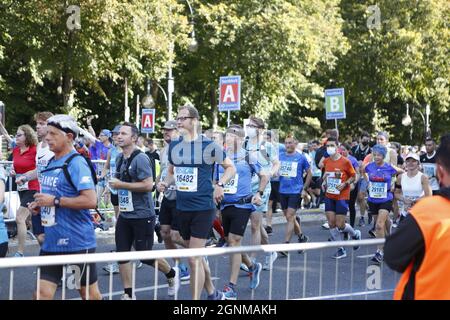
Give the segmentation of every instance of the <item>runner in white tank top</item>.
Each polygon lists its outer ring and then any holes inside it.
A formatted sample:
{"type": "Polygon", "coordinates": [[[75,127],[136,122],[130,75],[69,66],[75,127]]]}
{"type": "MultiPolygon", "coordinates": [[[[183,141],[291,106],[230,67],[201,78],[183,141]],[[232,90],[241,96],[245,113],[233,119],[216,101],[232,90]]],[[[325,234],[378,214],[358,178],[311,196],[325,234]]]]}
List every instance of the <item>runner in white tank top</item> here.
{"type": "Polygon", "coordinates": [[[414,153],[409,153],[405,160],[407,172],[399,175],[396,185],[395,197],[403,204],[403,208],[401,210],[401,219],[406,216],[411,208],[417,201],[419,199],[425,196],[430,196],[432,193],[428,177],[419,171],[420,163],[420,159],[418,155],[414,153]]]}

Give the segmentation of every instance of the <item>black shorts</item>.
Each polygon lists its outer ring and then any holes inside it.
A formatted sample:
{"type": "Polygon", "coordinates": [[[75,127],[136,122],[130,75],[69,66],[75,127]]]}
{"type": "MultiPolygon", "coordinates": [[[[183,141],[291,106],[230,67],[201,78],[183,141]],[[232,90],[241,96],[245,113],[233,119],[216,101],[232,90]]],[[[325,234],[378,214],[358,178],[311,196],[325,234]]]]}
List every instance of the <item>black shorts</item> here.
{"type": "Polygon", "coordinates": [[[18,192],[20,200],[20,206],[27,208],[28,207],[28,203],[30,203],[34,201],[34,194],[38,192],[35,190],[26,190],[24,191],[20,191],[18,192]]]}
{"type": "Polygon", "coordinates": [[[216,217],[216,209],[209,209],[211,210],[199,211],[183,211],[177,210],[180,226],[179,230],[181,235],[184,240],[190,240],[191,236],[196,238],[203,239],[208,239],[210,231],[213,225],[213,222],[216,217]]]}
{"type": "Polygon", "coordinates": [[[271,192],[269,198],[270,201],[280,202],[280,195],[279,190],[280,182],[278,181],[272,181],[270,182],[271,186],[271,192]]]}
{"type": "Polygon", "coordinates": [[[299,194],[280,194],[280,202],[282,210],[287,210],[285,209],[291,208],[297,210],[299,207],[300,203],[300,199],[301,199],[299,194]]]}
{"type": "Polygon", "coordinates": [[[119,204],[118,198],[118,194],[113,194],[112,192],[110,196],[111,202],[111,204],[114,206],[118,206],[119,204]]]}
{"type": "Polygon", "coordinates": [[[368,200],[369,212],[373,215],[377,215],[379,214],[379,210],[385,210],[389,212],[392,211],[393,207],[393,203],[391,199],[390,201],[389,201],[382,203],[373,203],[369,201],[368,200]]]}
{"type": "MultiPolygon", "coordinates": [[[[115,232],[116,252],[130,252],[133,245],[136,251],[143,251],[152,250],[154,239],[155,216],[149,218],[139,219],[127,219],[120,215],[118,216],[115,232]]],[[[142,262],[149,265],[153,265],[153,260],[143,260],[142,262]]],[[[119,264],[124,264],[129,261],[120,261],[119,264]]]]}
{"type": "Polygon", "coordinates": [[[176,208],[176,200],[168,200],[168,199],[164,197],[161,203],[160,211],[159,213],[159,217],[160,225],[170,225],[172,230],[179,230],[179,219],[176,208]]]}
{"type": "Polygon", "coordinates": [[[309,188],[314,189],[321,189],[322,181],[321,177],[312,177],[312,178],[309,188]]]}
{"type": "Polygon", "coordinates": [[[226,237],[231,233],[236,235],[243,236],[245,232],[252,210],[248,209],[238,208],[234,206],[227,206],[221,211],[222,217],[222,224],[224,229],[224,233],[226,237]]]}
{"type": "MultiPolygon", "coordinates": [[[[70,276],[70,274],[79,275],[81,279],[76,279],[77,281],[80,280],[80,286],[86,286],[87,268],[89,264],[89,286],[97,282],[97,277],[96,264],[92,263],[88,264],[84,263],[69,265],[66,271],[66,277],[70,276]]],[[[58,284],[61,280],[63,273],[63,265],[52,265],[50,266],[41,266],[41,279],[46,280],[55,284],[58,284]]],[[[39,256],[65,255],[74,254],[78,254],[95,253],[96,248],[91,248],[93,249],[89,249],[73,252],[67,252],[63,253],[57,252],[46,252],[41,250],[39,256]]]]}
{"type": "Polygon", "coordinates": [[[33,213],[31,217],[32,223],[32,230],[34,235],[37,235],[44,234],[44,227],[42,226],[41,219],[41,214],[39,213],[35,215],[33,213]]]}

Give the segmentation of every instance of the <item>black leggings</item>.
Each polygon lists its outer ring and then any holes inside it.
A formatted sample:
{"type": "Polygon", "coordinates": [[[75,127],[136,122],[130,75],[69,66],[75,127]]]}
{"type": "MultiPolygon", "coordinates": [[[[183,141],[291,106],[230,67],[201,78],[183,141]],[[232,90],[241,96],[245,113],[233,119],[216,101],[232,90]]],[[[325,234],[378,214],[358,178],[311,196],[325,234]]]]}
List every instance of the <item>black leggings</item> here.
{"type": "Polygon", "coordinates": [[[5,257],[8,251],[8,241],[5,242],[0,244],[0,258],[1,258],[5,257]]]}
{"type": "Polygon", "coordinates": [[[355,224],[356,210],[355,206],[358,194],[358,186],[357,183],[355,187],[350,193],[349,207],[350,215],[350,224],[353,228],[355,224]]]}

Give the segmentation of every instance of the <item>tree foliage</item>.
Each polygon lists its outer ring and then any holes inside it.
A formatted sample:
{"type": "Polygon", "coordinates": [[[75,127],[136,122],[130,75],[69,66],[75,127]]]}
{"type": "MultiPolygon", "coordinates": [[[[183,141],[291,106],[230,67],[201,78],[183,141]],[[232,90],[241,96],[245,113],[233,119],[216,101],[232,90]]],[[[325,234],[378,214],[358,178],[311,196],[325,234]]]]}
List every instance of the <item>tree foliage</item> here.
{"type": "Polygon", "coordinates": [[[409,129],[400,125],[408,103],[411,107],[414,131],[412,141],[420,141],[425,135],[419,110],[424,113],[426,103],[431,107],[431,129],[435,138],[450,128],[449,66],[448,57],[450,2],[443,0],[377,0],[381,16],[379,29],[368,27],[370,1],[334,0],[190,0],[195,14],[191,17],[185,0],[84,0],[72,1],[54,0],[30,0],[26,1],[0,0],[0,98],[7,106],[7,126],[10,130],[23,122],[30,122],[32,113],[41,110],[64,112],[70,110],[81,119],[88,114],[95,113],[101,116],[94,125],[111,127],[123,118],[124,94],[124,80],[128,81],[129,105],[133,112],[137,93],[143,96],[146,79],[152,79],[152,94],[156,100],[158,124],[165,120],[166,105],[156,82],[165,87],[167,70],[172,64],[175,78],[174,107],[189,100],[200,109],[205,127],[226,126],[226,114],[217,112],[219,77],[233,74],[242,76],[242,111],[232,113],[232,121],[239,123],[251,113],[266,119],[270,127],[297,134],[302,141],[318,136],[325,128],[334,126],[334,122],[325,120],[323,91],[327,88],[344,87],[346,96],[347,119],[338,121],[341,137],[357,136],[361,130],[387,129],[399,142],[411,142],[409,129]],[[81,8],[81,30],[68,31],[66,7],[70,4],[81,8]],[[199,44],[198,52],[187,51],[193,27],[199,44]]]}

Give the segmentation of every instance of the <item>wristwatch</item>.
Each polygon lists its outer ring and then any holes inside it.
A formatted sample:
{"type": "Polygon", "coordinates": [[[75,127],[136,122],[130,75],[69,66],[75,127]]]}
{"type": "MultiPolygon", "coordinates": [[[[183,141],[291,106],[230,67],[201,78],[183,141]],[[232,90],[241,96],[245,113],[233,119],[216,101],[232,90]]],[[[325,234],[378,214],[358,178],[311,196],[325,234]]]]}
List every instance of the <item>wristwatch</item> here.
{"type": "Polygon", "coordinates": [[[53,203],[54,201],[54,206],[57,208],[61,207],[60,206],[60,196],[55,196],[54,200],[53,203]]]}
{"type": "Polygon", "coordinates": [[[264,191],[259,190],[258,192],[261,197],[264,195],[264,191]]]}
{"type": "Polygon", "coordinates": [[[218,186],[222,188],[224,188],[224,184],[222,182],[218,182],[217,185],[218,186]]]}

